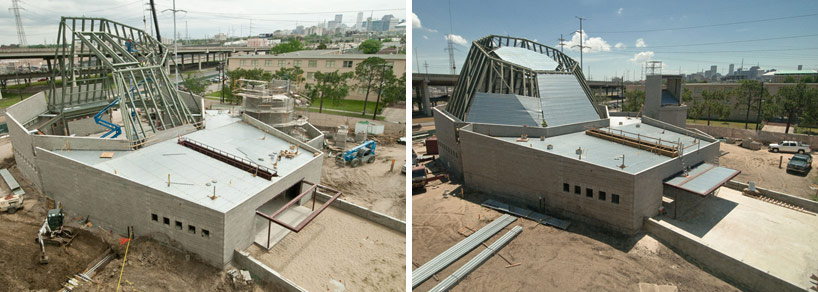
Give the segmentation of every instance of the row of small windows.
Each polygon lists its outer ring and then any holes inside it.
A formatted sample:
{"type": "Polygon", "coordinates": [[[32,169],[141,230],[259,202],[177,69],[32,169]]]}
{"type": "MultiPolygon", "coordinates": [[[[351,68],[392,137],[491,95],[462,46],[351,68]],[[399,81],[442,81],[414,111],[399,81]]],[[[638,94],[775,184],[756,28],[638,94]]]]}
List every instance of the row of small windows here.
{"type": "MultiPolygon", "coordinates": [[[[602,201],[607,201],[607,195],[605,191],[598,191],[597,198],[602,201]]],[[[587,198],[594,198],[594,190],[590,188],[585,188],[585,194],[587,198]]],[[[615,204],[619,204],[619,200],[620,198],[618,194],[611,194],[611,203],[615,204]]],[[[578,186],[579,185],[574,185],[573,192],[577,195],[582,195],[582,187],[578,186]]],[[[563,192],[571,192],[571,185],[567,183],[563,183],[563,192]]]]}
{"type": "MultiPolygon", "coordinates": [[[[335,60],[325,60],[325,68],[335,68],[335,60]]],[[[342,66],[344,68],[353,68],[354,62],[352,61],[343,61],[342,66]]],[[[287,66],[287,60],[277,60],[277,67],[283,67],[287,66]]],[[[317,60],[308,60],[308,67],[313,68],[317,67],[317,60]]],[[[272,67],[274,60],[265,60],[264,67],[272,67]]],[[[249,65],[253,67],[257,67],[259,63],[258,60],[250,60],[249,65]]],[[[301,67],[301,60],[293,60],[291,65],[301,67]]],[[[241,66],[248,66],[248,60],[241,60],[240,62],[241,66]]]]}
{"type": "MultiPolygon", "coordinates": [[[[196,226],[188,224],[187,228],[187,232],[192,234],[196,234],[196,226]]],[[[201,236],[204,238],[209,238],[210,234],[209,230],[205,229],[201,229],[201,236]]],[[[174,225],[177,230],[183,230],[183,222],[176,220],[174,225]]],[[[167,217],[162,217],[162,222],[166,227],[170,227],[170,222],[171,220],[167,217]]],[[[151,214],[151,221],[159,223],[159,216],[156,214],[151,214]]]]}

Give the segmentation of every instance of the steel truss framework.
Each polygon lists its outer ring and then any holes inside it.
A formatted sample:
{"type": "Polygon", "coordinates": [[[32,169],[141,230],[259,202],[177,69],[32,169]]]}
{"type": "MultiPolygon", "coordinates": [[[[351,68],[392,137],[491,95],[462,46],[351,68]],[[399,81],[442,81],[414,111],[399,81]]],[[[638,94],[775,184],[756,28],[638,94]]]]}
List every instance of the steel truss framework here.
{"type": "Polygon", "coordinates": [[[70,17],[62,17],[58,33],[58,47],[55,52],[58,68],[53,71],[50,94],[48,101],[49,111],[59,115],[63,121],[96,113],[110,105],[118,105],[122,118],[126,136],[132,143],[139,143],[159,131],[190,123],[196,122],[192,114],[181,99],[163,66],[167,60],[167,51],[161,43],[140,29],[102,18],[70,17]],[[61,87],[55,84],[56,77],[60,77],[63,81],[61,87]]]}
{"type": "MultiPolygon", "coordinates": [[[[489,35],[473,42],[458,78],[451,100],[446,106],[446,110],[459,119],[464,120],[472,101],[474,94],[478,92],[512,94],[534,97],[540,97],[537,74],[574,74],[588,97],[593,102],[592,95],[578,62],[569,57],[558,50],[526,39],[506,36],[489,35]],[[547,56],[556,61],[559,65],[553,70],[534,70],[523,65],[506,61],[497,56],[493,51],[501,47],[514,47],[528,49],[547,56]]],[[[595,107],[600,117],[604,115],[595,107]]]]}

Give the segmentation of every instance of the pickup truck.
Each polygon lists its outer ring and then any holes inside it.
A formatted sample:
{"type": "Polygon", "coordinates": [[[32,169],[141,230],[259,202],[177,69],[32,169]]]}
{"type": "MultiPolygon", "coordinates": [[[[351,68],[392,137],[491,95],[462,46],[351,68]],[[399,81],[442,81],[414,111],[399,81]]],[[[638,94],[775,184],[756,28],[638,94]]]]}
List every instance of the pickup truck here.
{"type": "Polygon", "coordinates": [[[769,147],[770,151],[775,152],[782,152],[801,153],[801,154],[805,153],[809,153],[812,151],[810,145],[794,141],[784,141],[780,144],[776,143],[770,144],[769,147]]]}
{"type": "Polygon", "coordinates": [[[789,171],[802,173],[804,174],[809,172],[811,168],[812,160],[812,156],[805,154],[797,154],[792,157],[787,165],[786,171],[789,171]]]}

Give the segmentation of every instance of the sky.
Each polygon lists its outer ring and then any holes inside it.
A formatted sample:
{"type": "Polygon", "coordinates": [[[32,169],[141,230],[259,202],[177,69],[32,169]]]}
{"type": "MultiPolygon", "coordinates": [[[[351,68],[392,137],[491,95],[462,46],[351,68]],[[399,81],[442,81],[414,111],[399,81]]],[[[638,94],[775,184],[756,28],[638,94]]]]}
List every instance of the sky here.
{"type": "MultiPolygon", "coordinates": [[[[343,22],[349,26],[355,25],[358,11],[364,12],[364,21],[368,16],[378,19],[387,14],[392,14],[399,19],[405,19],[407,12],[405,0],[365,0],[343,1],[310,0],[288,1],[240,0],[177,0],[175,9],[188,11],[177,13],[177,30],[184,39],[188,34],[191,39],[211,37],[219,32],[237,36],[272,32],[278,29],[294,29],[297,24],[307,27],[326,21],[334,20],[334,14],[343,14],[343,22]]],[[[102,17],[144,29],[143,14],[148,23],[152,22],[149,13],[143,10],[150,8],[147,0],[23,0],[19,5],[26,9],[20,11],[28,43],[33,44],[53,43],[56,37],[61,16],[71,16],[102,17]]],[[[12,8],[11,0],[4,0],[0,6],[0,44],[18,44],[14,14],[6,8],[12,8]]],[[[169,38],[173,36],[173,13],[160,11],[173,8],[173,0],[155,0],[161,36],[169,38]]]]}
{"type": "Polygon", "coordinates": [[[614,76],[626,76],[626,80],[639,80],[643,64],[649,60],[662,61],[664,74],[687,74],[709,70],[715,64],[719,73],[726,74],[730,63],[738,69],[744,61],[744,69],[757,64],[763,69],[796,70],[799,63],[806,69],[818,70],[818,1],[807,0],[795,1],[655,1],[613,1],[591,0],[565,1],[481,1],[453,0],[449,3],[445,1],[414,0],[410,18],[412,26],[413,72],[449,73],[447,45],[447,37],[451,37],[455,45],[455,61],[458,73],[473,41],[490,34],[522,37],[559,49],[560,34],[565,38],[564,53],[580,62],[579,48],[571,45],[579,45],[580,36],[584,37],[583,45],[592,47],[583,51],[584,74],[592,80],[609,80],[614,76]],[[582,23],[583,34],[578,34],[580,23],[578,17],[586,18],[582,23]]]}

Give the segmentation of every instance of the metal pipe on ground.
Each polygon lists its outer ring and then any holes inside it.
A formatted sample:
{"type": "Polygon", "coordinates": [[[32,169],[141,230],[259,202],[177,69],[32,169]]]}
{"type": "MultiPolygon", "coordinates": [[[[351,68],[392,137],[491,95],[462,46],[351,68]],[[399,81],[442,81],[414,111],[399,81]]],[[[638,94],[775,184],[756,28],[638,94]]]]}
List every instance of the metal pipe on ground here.
{"type": "Polygon", "coordinates": [[[499,232],[507,226],[517,220],[517,217],[505,214],[490,223],[426,263],[412,272],[412,288],[415,288],[443,269],[445,268],[499,232]]]}
{"type": "Polygon", "coordinates": [[[522,227],[518,225],[499,239],[493,243],[486,249],[479,253],[477,256],[470,260],[464,265],[429,291],[431,292],[448,291],[455,287],[459,282],[501,249],[509,242],[522,232],[522,227]]]}

